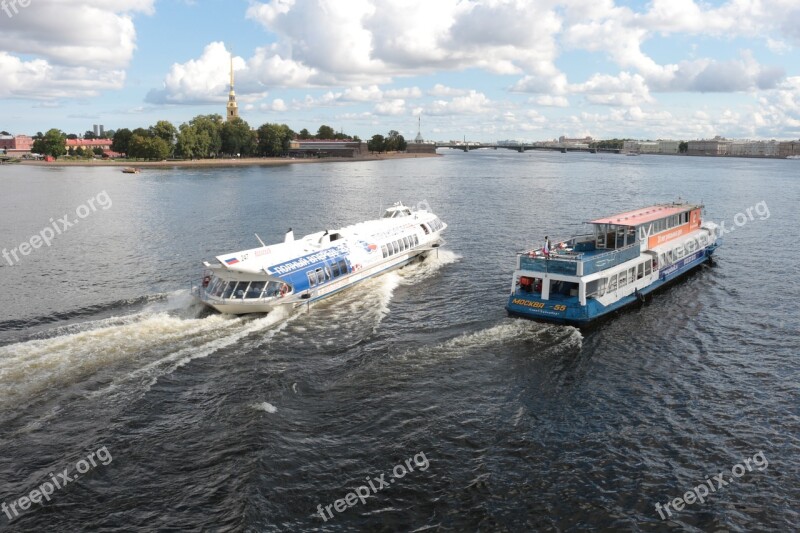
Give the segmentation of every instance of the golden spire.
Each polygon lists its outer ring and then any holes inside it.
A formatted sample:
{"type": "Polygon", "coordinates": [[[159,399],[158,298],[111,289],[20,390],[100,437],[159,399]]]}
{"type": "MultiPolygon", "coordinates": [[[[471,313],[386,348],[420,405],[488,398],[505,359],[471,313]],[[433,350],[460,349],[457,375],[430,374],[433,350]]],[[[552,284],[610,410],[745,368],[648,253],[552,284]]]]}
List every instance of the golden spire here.
{"type": "Polygon", "coordinates": [[[234,78],[233,57],[231,53],[230,64],[230,88],[229,97],[226,110],[226,119],[229,121],[234,119],[238,117],[238,106],[236,102],[234,88],[234,78]]]}

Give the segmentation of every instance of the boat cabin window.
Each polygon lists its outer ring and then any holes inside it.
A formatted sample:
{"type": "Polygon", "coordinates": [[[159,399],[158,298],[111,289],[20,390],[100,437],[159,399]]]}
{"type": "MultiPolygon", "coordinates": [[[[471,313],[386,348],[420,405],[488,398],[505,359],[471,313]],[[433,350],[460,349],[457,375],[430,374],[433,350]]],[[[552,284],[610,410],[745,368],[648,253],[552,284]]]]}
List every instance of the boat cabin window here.
{"type": "Polygon", "coordinates": [[[339,277],[340,275],[339,263],[333,263],[331,266],[331,274],[333,278],[339,277]]]}
{"type": "Polygon", "coordinates": [[[386,246],[385,244],[381,246],[382,254],[383,258],[389,257],[387,245],[386,246]]]}
{"type": "Polygon", "coordinates": [[[342,275],[346,274],[348,273],[348,269],[346,261],[342,259],[338,261],[339,267],[342,275]]]}
{"type": "Polygon", "coordinates": [[[431,232],[430,231],[427,226],[428,225],[423,224],[419,224],[422,229],[425,235],[427,235],[431,232]]]}
{"type": "Polygon", "coordinates": [[[238,298],[244,298],[245,291],[249,283],[250,282],[238,282],[233,290],[233,297],[238,298]]]}
{"type": "Polygon", "coordinates": [[[233,282],[228,282],[223,292],[222,297],[225,298],[230,298],[233,293],[235,286],[236,286],[236,282],[232,281],[233,282]]]}
{"type": "Polygon", "coordinates": [[[307,276],[309,283],[309,287],[315,287],[317,283],[317,279],[315,273],[311,271],[309,271],[308,273],[307,271],[307,276]]]}
{"type": "Polygon", "coordinates": [[[624,247],[638,242],[639,238],[639,234],[635,226],[623,226],[611,224],[595,224],[595,247],[599,249],[620,249],[624,247]]]}
{"type": "Polygon", "coordinates": [[[639,279],[641,279],[644,275],[644,263],[640,263],[637,267],[637,274],[636,278],[639,279]]]}
{"type": "Polygon", "coordinates": [[[561,296],[565,297],[578,295],[578,283],[556,280],[550,280],[550,298],[561,296]]]}
{"type": "Polygon", "coordinates": [[[616,291],[617,287],[617,275],[613,275],[608,278],[607,289],[607,291],[610,292],[616,291]]]}
{"type": "Polygon", "coordinates": [[[221,289],[224,283],[220,278],[215,277],[213,282],[212,282],[207,290],[207,293],[216,296],[220,295],[217,293],[218,289],[221,294],[221,289]]]}
{"type": "Polygon", "coordinates": [[[399,218],[404,217],[411,216],[411,212],[409,208],[404,207],[402,208],[390,208],[384,213],[383,218],[399,218]]]}
{"type": "Polygon", "coordinates": [[[652,260],[649,260],[644,263],[645,268],[645,275],[647,276],[651,275],[652,271],[651,264],[652,264],[652,260]]]}
{"type": "Polygon", "coordinates": [[[250,283],[250,285],[247,290],[246,298],[260,298],[264,288],[267,282],[261,281],[255,281],[250,283]]]}
{"type": "Polygon", "coordinates": [[[342,239],[343,237],[338,233],[333,233],[331,234],[330,235],[330,240],[331,242],[342,239]]]}
{"type": "Polygon", "coordinates": [[[542,278],[529,277],[525,276],[521,276],[518,281],[520,288],[521,292],[532,293],[541,293],[542,287],[542,278]]]}
{"type": "Polygon", "coordinates": [[[603,278],[598,280],[597,294],[602,297],[605,294],[606,290],[606,285],[607,281],[606,278],[603,278]]]}

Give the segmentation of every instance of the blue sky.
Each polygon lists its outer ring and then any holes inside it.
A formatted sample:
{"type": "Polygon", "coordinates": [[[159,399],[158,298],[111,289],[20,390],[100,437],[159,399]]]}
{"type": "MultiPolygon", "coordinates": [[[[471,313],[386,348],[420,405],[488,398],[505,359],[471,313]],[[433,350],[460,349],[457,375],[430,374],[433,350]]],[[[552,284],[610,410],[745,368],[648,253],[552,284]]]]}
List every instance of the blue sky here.
{"type": "Polygon", "coordinates": [[[100,123],[108,129],[146,127],[164,118],[178,125],[198,114],[225,113],[229,59],[233,54],[240,114],[254,128],[266,122],[286,123],[297,132],[304,127],[314,132],[322,124],[364,138],[394,129],[413,139],[420,115],[425,139],[540,140],[569,136],[697,139],[721,135],[731,138],[800,139],[800,3],[795,0],[743,0],[700,2],[693,0],[403,0],[248,0],[87,0],[77,3],[64,0],[0,0],[0,130],[31,134],[54,127],[79,134],[100,123]]]}

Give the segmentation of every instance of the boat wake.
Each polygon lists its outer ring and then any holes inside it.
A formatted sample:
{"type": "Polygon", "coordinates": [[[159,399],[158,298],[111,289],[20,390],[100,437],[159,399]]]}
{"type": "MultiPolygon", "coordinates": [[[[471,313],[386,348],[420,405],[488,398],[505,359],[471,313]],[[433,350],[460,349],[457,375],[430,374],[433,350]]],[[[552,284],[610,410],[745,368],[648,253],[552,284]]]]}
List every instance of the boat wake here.
{"type": "Polygon", "coordinates": [[[446,266],[458,262],[461,258],[461,256],[450,250],[440,248],[430,252],[424,261],[412,264],[398,271],[400,278],[400,283],[405,286],[416,284],[432,276],[446,266]]]}
{"type": "Polygon", "coordinates": [[[456,254],[441,249],[438,256],[364,282],[329,299],[298,309],[280,308],[267,315],[233,316],[208,312],[187,290],[148,297],[136,302],[136,312],[55,327],[42,333],[43,337],[0,347],[0,409],[47,401],[66,393],[81,395],[91,399],[130,398],[130,394],[144,394],[163,376],[168,375],[193,360],[206,357],[234,345],[248,351],[270,343],[276,335],[292,339],[293,346],[321,350],[344,348],[360,343],[374,334],[389,311],[394,292],[399,286],[419,282],[459,258],[456,254]]]}
{"type": "Polygon", "coordinates": [[[474,332],[466,333],[436,344],[415,349],[402,353],[399,357],[413,361],[418,365],[438,364],[443,360],[463,358],[476,352],[495,352],[499,347],[511,345],[526,347],[532,356],[549,356],[557,354],[581,351],[583,339],[581,332],[576,328],[569,326],[561,326],[537,323],[525,320],[515,320],[507,319],[503,323],[474,332]]]}

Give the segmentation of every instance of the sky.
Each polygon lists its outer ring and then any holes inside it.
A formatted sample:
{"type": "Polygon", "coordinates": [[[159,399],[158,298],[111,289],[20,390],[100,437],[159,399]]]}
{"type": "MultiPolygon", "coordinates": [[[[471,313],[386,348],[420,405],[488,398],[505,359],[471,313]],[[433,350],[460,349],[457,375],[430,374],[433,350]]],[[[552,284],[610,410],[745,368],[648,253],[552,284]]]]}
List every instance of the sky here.
{"type": "Polygon", "coordinates": [[[314,133],[321,124],[364,139],[396,129],[409,140],[416,136],[419,123],[425,140],[530,141],[569,137],[691,140],[719,136],[741,139],[800,139],[800,0],[367,0],[0,0],[0,130],[26,135],[54,128],[79,135],[100,123],[107,129],[146,127],[165,119],[177,126],[200,114],[225,113],[231,56],[235,72],[235,89],[242,118],[255,128],[264,123],[284,123],[297,132],[304,128],[314,133]]]}

